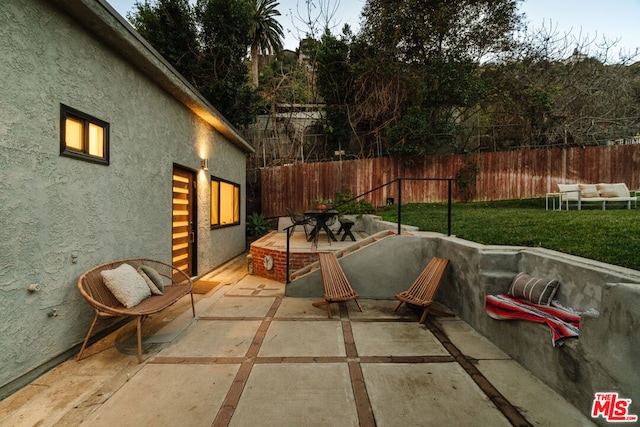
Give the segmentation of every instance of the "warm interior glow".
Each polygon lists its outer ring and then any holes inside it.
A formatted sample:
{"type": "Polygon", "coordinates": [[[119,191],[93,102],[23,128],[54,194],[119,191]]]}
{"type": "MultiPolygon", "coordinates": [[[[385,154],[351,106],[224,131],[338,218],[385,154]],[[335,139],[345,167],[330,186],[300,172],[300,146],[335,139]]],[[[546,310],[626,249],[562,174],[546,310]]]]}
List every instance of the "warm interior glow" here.
{"type": "Polygon", "coordinates": [[[89,125],[89,147],[88,154],[99,157],[104,157],[104,128],[91,123],[89,125]]]}
{"type": "Polygon", "coordinates": [[[83,134],[83,122],[67,117],[65,123],[65,141],[66,147],[72,149],[80,151],[82,150],[83,134]]]}
{"type": "Polygon", "coordinates": [[[235,223],[239,223],[240,219],[239,217],[240,213],[239,211],[240,207],[239,199],[240,201],[239,187],[235,186],[234,187],[234,191],[233,208],[234,212],[233,215],[234,221],[235,223]]]}
{"type": "Polygon", "coordinates": [[[236,224],[240,224],[240,187],[235,184],[214,179],[211,183],[211,225],[218,226],[236,224]]]}
{"type": "Polygon", "coordinates": [[[211,182],[211,225],[220,225],[218,214],[218,208],[220,199],[219,196],[219,187],[218,182],[211,182]]]}
{"type": "Polygon", "coordinates": [[[220,225],[231,224],[234,222],[234,202],[233,204],[234,196],[234,186],[228,183],[222,182],[220,184],[220,225]]]}

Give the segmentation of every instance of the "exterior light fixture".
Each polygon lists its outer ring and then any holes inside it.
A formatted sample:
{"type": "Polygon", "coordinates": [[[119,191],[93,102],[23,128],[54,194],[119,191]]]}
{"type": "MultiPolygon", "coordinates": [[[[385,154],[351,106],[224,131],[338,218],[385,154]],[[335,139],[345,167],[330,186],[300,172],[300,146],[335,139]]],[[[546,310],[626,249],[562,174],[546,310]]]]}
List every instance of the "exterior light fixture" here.
{"type": "Polygon", "coordinates": [[[207,170],[209,169],[209,159],[202,159],[201,162],[201,169],[206,171],[207,170]]]}

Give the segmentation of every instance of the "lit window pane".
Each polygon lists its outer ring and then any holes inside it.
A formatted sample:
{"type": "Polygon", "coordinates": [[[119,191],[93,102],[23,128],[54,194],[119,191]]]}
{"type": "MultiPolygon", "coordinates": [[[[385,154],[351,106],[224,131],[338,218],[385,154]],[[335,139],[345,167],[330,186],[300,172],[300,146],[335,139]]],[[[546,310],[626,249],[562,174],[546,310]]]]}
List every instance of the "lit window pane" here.
{"type": "Polygon", "coordinates": [[[103,157],[104,155],[104,128],[100,126],[93,124],[89,124],[89,154],[94,156],[103,157]]]}
{"type": "Polygon", "coordinates": [[[222,181],[212,177],[211,184],[211,223],[212,227],[217,226],[224,226],[240,224],[240,187],[236,184],[222,181]]]}
{"type": "Polygon", "coordinates": [[[60,155],[97,163],[109,165],[109,123],[103,121],[99,119],[67,106],[61,104],[61,116],[62,120],[61,127],[60,155]]]}
{"type": "Polygon", "coordinates": [[[219,183],[215,181],[212,181],[211,186],[211,225],[220,225],[218,214],[219,210],[219,183]]]}
{"type": "Polygon", "coordinates": [[[76,150],[81,151],[83,147],[83,122],[67,117],[65,123],[65,141],[66,147],[72,149],[76,150]]]}
{"type": "Polygon", "coordinates": [[[220,185],[220,224],[232,224],[234,221],[234,186],[230,184],[221,182],[220,185]]]}
{"type": "Polygon", "coordinates": [[[234,194],[233,207],[234,215],[233,213],[234,223],[239,223],[239,214],[240,216],[239,209],[240,206],[239,201],[239,187],[235,186],[234,187],[234,194]]]}

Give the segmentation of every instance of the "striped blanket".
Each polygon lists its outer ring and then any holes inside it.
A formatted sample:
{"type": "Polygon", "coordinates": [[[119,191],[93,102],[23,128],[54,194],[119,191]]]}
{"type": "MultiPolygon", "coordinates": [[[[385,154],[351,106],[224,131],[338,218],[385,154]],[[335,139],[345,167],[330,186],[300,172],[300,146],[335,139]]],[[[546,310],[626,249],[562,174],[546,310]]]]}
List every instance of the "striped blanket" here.
{"type": "Polygon", "coordinates": [[[564,339],[571,337],[578,337],[579,333],[580,319],[580,315],[557,308],[546,306],[535,305],[525,300],[512,297],[508,295],[492,295],[486,297],[486,310],[489,316],[495,319],[502,320],[515,319],[526,320],[546,324],[551,328],[553,345],[558,348],[564,344],[564,339]]]}

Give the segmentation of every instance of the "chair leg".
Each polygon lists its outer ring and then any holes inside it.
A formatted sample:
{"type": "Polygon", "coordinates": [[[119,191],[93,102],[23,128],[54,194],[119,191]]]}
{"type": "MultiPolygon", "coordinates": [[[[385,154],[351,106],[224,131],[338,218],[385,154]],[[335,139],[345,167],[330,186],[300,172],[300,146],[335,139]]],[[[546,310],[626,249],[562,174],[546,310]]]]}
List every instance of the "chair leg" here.
{"type": "Polygon", "coordinates": [[[426,320],[427,315],[430,307],[426,307],[424,310],[419,322],[420,324],[424,324],[426,320]]]}
{"type": "Polygon", "coordinates": [[[330,319],[332,318],[331,307],[330,303],[327,301],[326,307],[327,305],[328,318],[330,319]]]}
{"type": "Polygon", "coordinates": [[[191,298],[192,312],[194,318],[196,317],[194,301],[193,292],[191,292],[190,295],[191,298]]]}
{"type": "Polygon", "coordinates": [[[142,323],[144,319],[143,318],[147,316],[138,316],[137,319],[137,333],[138,355],[138,362],[141,363],[142,361],[142,323]]]}
{"type": "Polygon", "coordinates": [[[88,342],[92,332],[97,322],[99,317],[97,313],[96,314],[87,334],[84,341],[80,351],[76,359],[76,361],[82,360],[81,359],[81,357],[86,348],[88,342]]]}
{"type": "Polygon", "coordinates": [[[312,249],[315,244],[315,248],[317,249],[318,245],[318,239],[319,231],[320,230],[316,229],[316,232],[313,239],[312,249]]]}
{"type": "Polygon", "coordinates": [[[403,301],[399,301],[395,307],[394,306],[393,311],[397,311],[400,306],[401,306],[402,302],[403,301]]]}
{"type": "Polygon", "coordinates": [[[362,311],[363,313],[363,311],[362,307],[357,299],[355,299],[355,301],[361,313],[362,311]]]}

